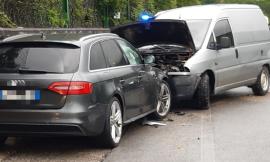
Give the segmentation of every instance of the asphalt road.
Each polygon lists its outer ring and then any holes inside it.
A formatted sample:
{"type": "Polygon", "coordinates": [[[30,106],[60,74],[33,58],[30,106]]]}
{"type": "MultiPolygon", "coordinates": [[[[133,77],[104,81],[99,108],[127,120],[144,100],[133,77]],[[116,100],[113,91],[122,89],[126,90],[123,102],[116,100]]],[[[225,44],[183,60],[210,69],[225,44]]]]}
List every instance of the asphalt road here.
{"type": "Polygon", "coordinates": [[[178,106],[163,123],[168,124],[164,126],[155,127],[151,126],[142,126],[140,121],[132,124],[126,127],[125,134],[119,147],[112,150],[102,148],[91,139],[85,138],[25,138],[21,139],[9,138],[4,147],[0,148],[0,160],[5,161],[80,161],[97,162],[101,161],[108,162],[204,162],[270,162],[270,92],[267,96],[261,97],[255,97],[248,88],[239,88],[214,97],[211,109],[202,111],[190,108],[189,103],[178,106]],[[184,116],[177,112],[185,112],[184,116]]]}

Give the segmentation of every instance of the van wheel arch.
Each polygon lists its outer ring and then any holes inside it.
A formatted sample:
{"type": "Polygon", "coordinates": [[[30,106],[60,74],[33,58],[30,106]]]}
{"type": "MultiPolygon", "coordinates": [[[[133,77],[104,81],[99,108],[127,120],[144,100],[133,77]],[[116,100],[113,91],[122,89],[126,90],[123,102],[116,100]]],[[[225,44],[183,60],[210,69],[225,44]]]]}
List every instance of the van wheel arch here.
{"type": "Polygon", "coordinates": [[[270,65],[268,64],[264,64],[263,67],[267,67],[269,72],[269,76],[270,74],[270,65]]]}

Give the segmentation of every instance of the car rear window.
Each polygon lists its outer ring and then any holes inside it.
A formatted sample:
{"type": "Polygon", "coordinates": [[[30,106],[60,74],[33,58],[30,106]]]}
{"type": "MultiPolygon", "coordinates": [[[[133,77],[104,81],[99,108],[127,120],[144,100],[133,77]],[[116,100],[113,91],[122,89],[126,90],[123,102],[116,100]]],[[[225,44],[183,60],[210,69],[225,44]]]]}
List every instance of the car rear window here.
{"type": "Polygon", "coordinates": [[[0,45],[0,73],[15,73],[19,72],[19,69],[26,69],[34,71],[42,71],[50,73],[71,73],[75,72],[78,68],[80,56],[80,48],[74,45],[63,44],[59,43],[29,43],[9,43],[0,45]]]}

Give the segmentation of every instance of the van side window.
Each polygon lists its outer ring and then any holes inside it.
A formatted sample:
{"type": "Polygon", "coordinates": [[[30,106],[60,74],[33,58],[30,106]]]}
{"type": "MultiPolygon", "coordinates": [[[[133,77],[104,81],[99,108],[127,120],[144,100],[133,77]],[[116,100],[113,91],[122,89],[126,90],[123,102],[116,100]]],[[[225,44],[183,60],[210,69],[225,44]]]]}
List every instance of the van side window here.
{"type": "Polygon", "coordinates": [[[215,26],[214,31],[216,38],[217,44],[220,44],[221,43],[220,39],[221,41],[221,37],[226,37],[230,38],[231,43],[231,47],[234,47],[234,41],[232,31],[229,23],[228,20],[220,20],[222,21],[218,21],[215,26]]]}
{"type": "Polygon", "coordinates": [[[117,40],[118,43],[124,53],[128,60],[131,65],[137,65],[142,64],[142,61],[139,55],[133,47],[126,42],[122,40],[117,40]]]}
{"type": "Polygon", "coordinates": [[[93,45],[90,52],[90,68],[91,70],[95,70],[105,68],[107,67],[104,55],[101,47],[99,43],[97,43],[93,45]]]}
{"type": "Polygon", "coordinates": [[[119,47],[114,40],[105,40],[107,41],[103,41],[101,44],[102,47],[106,58],[107,58],[110,68],[111,67],[121,66],[128,65],[128,63],[125,59],[122,53],[122,52],[119,47]]]}

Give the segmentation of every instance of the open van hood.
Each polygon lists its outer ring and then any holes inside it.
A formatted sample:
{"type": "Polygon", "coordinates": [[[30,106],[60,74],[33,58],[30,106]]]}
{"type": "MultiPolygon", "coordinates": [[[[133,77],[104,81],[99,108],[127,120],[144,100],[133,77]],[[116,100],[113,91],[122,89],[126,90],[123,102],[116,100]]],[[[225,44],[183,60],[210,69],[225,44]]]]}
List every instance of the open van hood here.
{"type": "Polygon", "coordinates": [[[121,26],[115,27],[111,29],[111,32],[116,34],[130,42],[133,45],[137,48],[148,45],[157,44],[174,44],[187,46],[191,48],[195,51],[195,46],[189,29],[188,26],[185,21],[179,20],[154,20],[154,21],[147,23],[143,22],[139,22],[121,26]]]}

